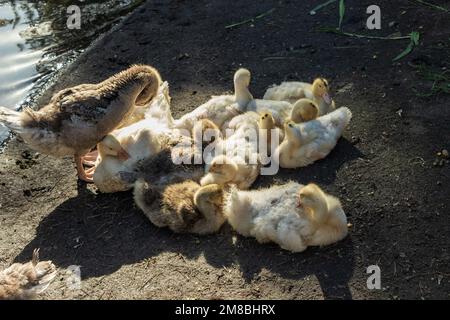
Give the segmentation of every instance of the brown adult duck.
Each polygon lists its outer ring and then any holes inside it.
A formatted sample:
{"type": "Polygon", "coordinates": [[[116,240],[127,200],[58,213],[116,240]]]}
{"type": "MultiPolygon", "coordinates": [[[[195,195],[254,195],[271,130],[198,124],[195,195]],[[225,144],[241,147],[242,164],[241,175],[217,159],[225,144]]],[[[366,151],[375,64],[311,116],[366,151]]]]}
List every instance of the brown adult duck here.
{"type": "Polygon", "coordinates": [[[84,84],[65,89],[55,94],[47,105],[37,111],[26,107],[21,113],[0,106],[0,121],[17,134],[33,149],[39,152],[59,157],[73,155],[75,159],[78,175],[83,181],[92,182],[93,170],[85,171],[83,167],[83,157],[99,142],[109,133],[115,129],[132,114],[135,108],[147,105],[157,94],[161,82],[161,78],[157,70],[151,66],[141,65],[135,65],[97,84],[84,84]]]}

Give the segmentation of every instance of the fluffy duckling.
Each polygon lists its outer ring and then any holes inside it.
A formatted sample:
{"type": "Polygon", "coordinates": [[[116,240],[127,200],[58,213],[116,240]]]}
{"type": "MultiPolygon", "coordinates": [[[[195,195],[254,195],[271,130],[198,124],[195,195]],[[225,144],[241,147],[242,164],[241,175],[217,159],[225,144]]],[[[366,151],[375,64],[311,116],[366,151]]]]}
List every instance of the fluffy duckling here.
{"type": "Polygon", "coordinates": [[[245,69],[238,69],[234,76],[234,95],[228,95],[214,96],[207,102],[203,104],[194,110],[175,121],[175,127],[179,129],[185,129],[191,131],[196,121],[207,118],[213,122],[219,127],[221,127],[228,120],[244,111],[247,104],[253,97],[252,97],[247,88],[250,82],[250,72],[245,69]]]}
{"type": "Polygon", "coordinates": [[[106,193],[110,193],[128,190],[132,188],[132,184],[122,180],[120,176],[120,172],[127,172],[132,171],[137,162],[159,151],[161,147],[157,137],[148,129],[142,129],[133,136],[129,136],[121,142],[118,138],[111,134],[107,135],[98,145],[97,149],[99,154],[98,165],[90,170],[95,170],[93,176],[93,180],[100,192],[106,193]]]}
{"type": "Polygon", "coordinates": [[[309,246],[322,246],[331,244],[344,238],[348,234],[347,218],[338,199],[325,193],[315,183],[304,186],[294,182],[259,190],[247,191],[241,191],[233,187],[225,197],[224,208],[224,213],[231,226],[239,233],[245,236],[255,237],[259,243],[276,242],[281,248],[294,252],[302,252],[309,246]]]}
{"type": "Polygon", "coordinates": [[[35,150],[42,153],[61,157],[70,155],[74,156],[79,178],[88,182],[92,182],[93,171],[87,174],[82,166],[83,158],[100,140],[119,126],[123,120],[131,115],[135,107],[147,105],[156,95],[161,82],[161,78],[157,70],[152,67],[143,65],[136,65],[109,78],[98,84],[86,84],[60,91],[51,99],[50,103],[37,111],[27,108],[21,112],[16,112],[0,106],[0,121],[17,134],[35,150]]]}
{"type": "Polygon", "coordinates": [[[236,157],[229,157],[225,155],[219,155],[214,157],[207,169],[206,175],[200,180],[200,184],[203,186],[214,184],[218,184],[225,187],[234,184],[240,189],[244,190],[250,188],[260,173],[260,167],[256,164],[249,164],[236,157]]]}
{"type": "Polygon", "coordinates": [[[214,183],[223,185],[236,184],[241,188],[245,189],[249,188],[256,179],[260,172],[260,159],[258,151],[259,114],[254,112],[247,112],[233,118],[228,124],[225,130],[225,139],[219,137],[211,149],[207,148],[204,153],[204,158],[206,162],[206,175],[201,181],[201,185],[212,184],[214,183]]]}
{"type": "Polygon", "coordinates": [[[291,103],[295,103],[298,99],[307,98],[313,100],[319,106],[319,117],[335,110],[335,104],[330,95],[329,82],[323,78],[316,78],[312,84],[304,82],[284,82],[279,85],[275,85],[269,88],[262,99],[268,100],[285,101],[291,103]]]}
{"type": "Polygon", "coordinates": [[[192,138],[194,142],[194,153],[197,158],[195,163],[202,163],[202,161],[209,162],[215,155],[213,147],[220,141],[222,140],[222,134],[219,127],[215,123],[208,119],[202,119],[197,121],[192,131],[192,138]],[[208,153],[208,149],[204,154],[204,149],[208,147],[212,151],[208,153]]]}
{"type": "Polygon", "coordinates": [[[298,123],[310,121],[316,119],[319,115],[319,108],[316,103],[309,99],[304,98],[300,99],[294,103],[289,120],[294,121],[292,122],[298,123]]]}
{"type": "Polygon", "coordinates": [[[139,180],[136,184],[134,194],[135,201],[138,206],[155,225],[159,227],[169,227],[173,232],[182,233],[209,234],[218,231],[225,221],[222,211],[223,197],[223,191],[221,186],[217,185],[210,185],[202,187],[196,182],[190,180],[175,184],[168,185],[161,193],[143,180],[139,180]]]}
{"type": "Polygon", "coordinates": [[[276,150],[273,159],[278,160],[279,164],[282,168],[293,168],[306,166],[314,162],[327,156],[335,146],[339,138],[350,121],[352,116],[351,112],[347,107],[342,107],[324,116],[322,116],[314,120],[298,124],[291,121],[285,124],[285,136],[283,141],[276,150]]]}
{"type": "Polygon", "coordinates": [[[39,249],[34,249],[31,262],[25,264],[15,263],[8,268],[0,272],[0,300],[27,299],[33,298],[38,294],[42,293],[49,285],[55,277],[57,273],[55,265],[50,261],[39,261],[39,249]]]}
{"type": "Polygon", "coordinates": [[[283,139],[284,135],[284,131],[279,129],[276,125],[275,119],[273,117],[271,113],[272,112],[265,112],[261,114],[259,121],[259,129],[262,134],[266,137],[268,155],[270,155],[271,151],[272,137],[274,130],[277,131],[278,140],[274,141],[275,146],[279,145],[283,139]]]}
{"type": "Polygon", "coordinates": [[[218,138],[223,138],[219,127],[215,123],[208,119],[202,119],[197,121],[193,128],[192,133],[192,137],[196,143],[200,143],[204,145],[214,142],[218,138]]]}

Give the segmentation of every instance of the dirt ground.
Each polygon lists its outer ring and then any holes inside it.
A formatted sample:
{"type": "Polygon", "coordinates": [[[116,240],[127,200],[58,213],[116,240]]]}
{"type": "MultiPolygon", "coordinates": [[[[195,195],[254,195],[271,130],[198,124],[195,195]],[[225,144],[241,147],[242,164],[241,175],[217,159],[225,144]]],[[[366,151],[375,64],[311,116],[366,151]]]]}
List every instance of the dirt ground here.
{"type": "Polygon", "coordinates": [[[49,299],[320,299],[450,299],[449,211],[450,199],[450,165],[444,161],[435,165],[437,151],[450,148],[450,96],[442,94],[425,97],[417,96],[415,90],[426,93],[432,85],[418,76],[411,64],[422,63],[439,71],[450,68],[449,56],[450,14],[412,1],[377,1],[382,13],[382,30],[365,30],[366,9],[373,1],[348,1],[343,26],[344,31],[372,35],[387,36],[400,31],[403,36],[414,30],[421,33],[420,46],[398,62],[391,62],[408,44],[410,40],[372,40],[319,32],[316,28],[338,25],[338,5],[331,5],[310,16],[309,11],[321,1],[223,1],[162,1],[148,1],[129,16],[122,25],[99,40],[73,64],[41,98],[39,103],[44,104],[54,91],[75,84],[98,81],[134,63],[155,65],[170,84],[173,113],[178,116],[205,102],[210,96],[232,90],[232,74],[241,65],[252,71],[251,92],[261,98],[267,86],[286,80],[310,80],[319,75],[330,79],[337,105],[347,106],[353,111],[353,119],[337,146],[327,158],[305,168],[293,170],[284,169],[275,177],[259,177],[255,187],[267,186],[274,182],[293,180],[303,183],[314,181],[341,199],[352,227],[349,236],[339,243],[325,248],[310,248],[304,253],[294,254],[281,250],[277,245],[260,245],[254,239],[238,236],[226,225],[218,234],[204,237],[177,234],[153,226],[135,206],[130,192],[107,195],[97,193],[94,187],[77,181],[73,160],[38,155],[13,138],[0,156],[0,269],[14,261],[28,261],[34,248],[41,247],[41,258],[53,260],[62,272],[42,297],[49,299]],[[68,290],[65,268],[81,264],[82,290],[68,290]],[[382,290],[368,290],[366,268],[370,265],[380,265],[382,290]],[[272,9],[276,9],[263,17],[233,28],[224,27],[265,13],[272,9]]]}

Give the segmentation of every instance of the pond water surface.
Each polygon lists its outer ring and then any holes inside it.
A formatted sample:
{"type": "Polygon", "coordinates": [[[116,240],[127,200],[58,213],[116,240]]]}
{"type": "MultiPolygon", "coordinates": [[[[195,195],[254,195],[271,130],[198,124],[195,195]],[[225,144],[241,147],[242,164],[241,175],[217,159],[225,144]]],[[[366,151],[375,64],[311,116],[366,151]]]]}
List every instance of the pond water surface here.
{"type": "MultiPolygon", "coordinates": [[[[51,0],[47,1],[21,0],[4,1],[0,0],[0,105],[16,110],[25,105],[32,105],[34,97],[41,91],[51,84],[56,71],[69,63],[89,45],[99,35],[108,30],[130,11],[143,2],[143,0],[115,0],[103,1],[87,0],[83,1],[51,0]],[[69,16],[66,9],[71,5],[78,5],[81,10],[81,29],[68,30],[67,25],[67,20],[69,16]]],[[[5,140],[8,135],[7,129],[0,123],[0,143],[5,140]]]]}

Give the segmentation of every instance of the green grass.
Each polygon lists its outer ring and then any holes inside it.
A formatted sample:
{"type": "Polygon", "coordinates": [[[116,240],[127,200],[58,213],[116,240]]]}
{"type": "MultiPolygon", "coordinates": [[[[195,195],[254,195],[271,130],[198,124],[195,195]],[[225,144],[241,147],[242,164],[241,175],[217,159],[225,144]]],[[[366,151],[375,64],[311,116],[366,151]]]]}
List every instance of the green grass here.
{"type": "Polygon", "coordinates": [[[433,4],[429,2],[422,0],[410,0],[411,2],[415,2],[431,8],[441,11],[445,12],[450,13],[450,10],[438,5],[433,4]]]}
{"type": "Polygon", "coordinates": [[[420,33],[414,31],[410,33],[410,42],[406,48],[398,55],[393,59],[393,61],[397,61],[401,59],[413,51],[414,48],[419,45],[420,33]]]}
{"type": "Polygon", "coordinates": [[[275,11],[275,8],[273,8],[268,11],[261,14],[252,18],[247,19],[242,21],[225,26],[226,29],[230,29],[233,28],[246,24],[255,22],[255,21],[260,19],[271,14],[275,11]]]}
{"type": "Polygon", "coordinates": [[[428,97],[443,93],[446,94],[450,94],[450,70],[437,71],[432,68],[422,65],[414,67],[417,69],[417,75],[424,80],[431,81],[432,85],[429,92],[424,93],[419,91],[415,90],[417,95],[423,97],[428,97]]]}
{"type": "Polygon", "coordinates": [[[410,35],[406,36],[387,37],[377,36],[373,36],[364,34],[360,34],[347,32],[342,31],[335,28],[329,27],[322,27],[317,29],[317,31],[322,32],[338,34],[339,35],[352,37],[369,39],[380,40],[396,40],[411,39],[410,35]]]}
{"type": "Polygon", "coordinates": [[[309,11],[310,15],[315,15],[317,12],[318,11],[329,5],[334,3],[338,1],[339,0],[329,0],[324,3],[320,4],[309,11]]]}
{"type": "Polygon", "coordinates": [[[343,20],[345,13],[345,0],[340,0],[339,5],[339,30],[341,30],[343,20]]]}

